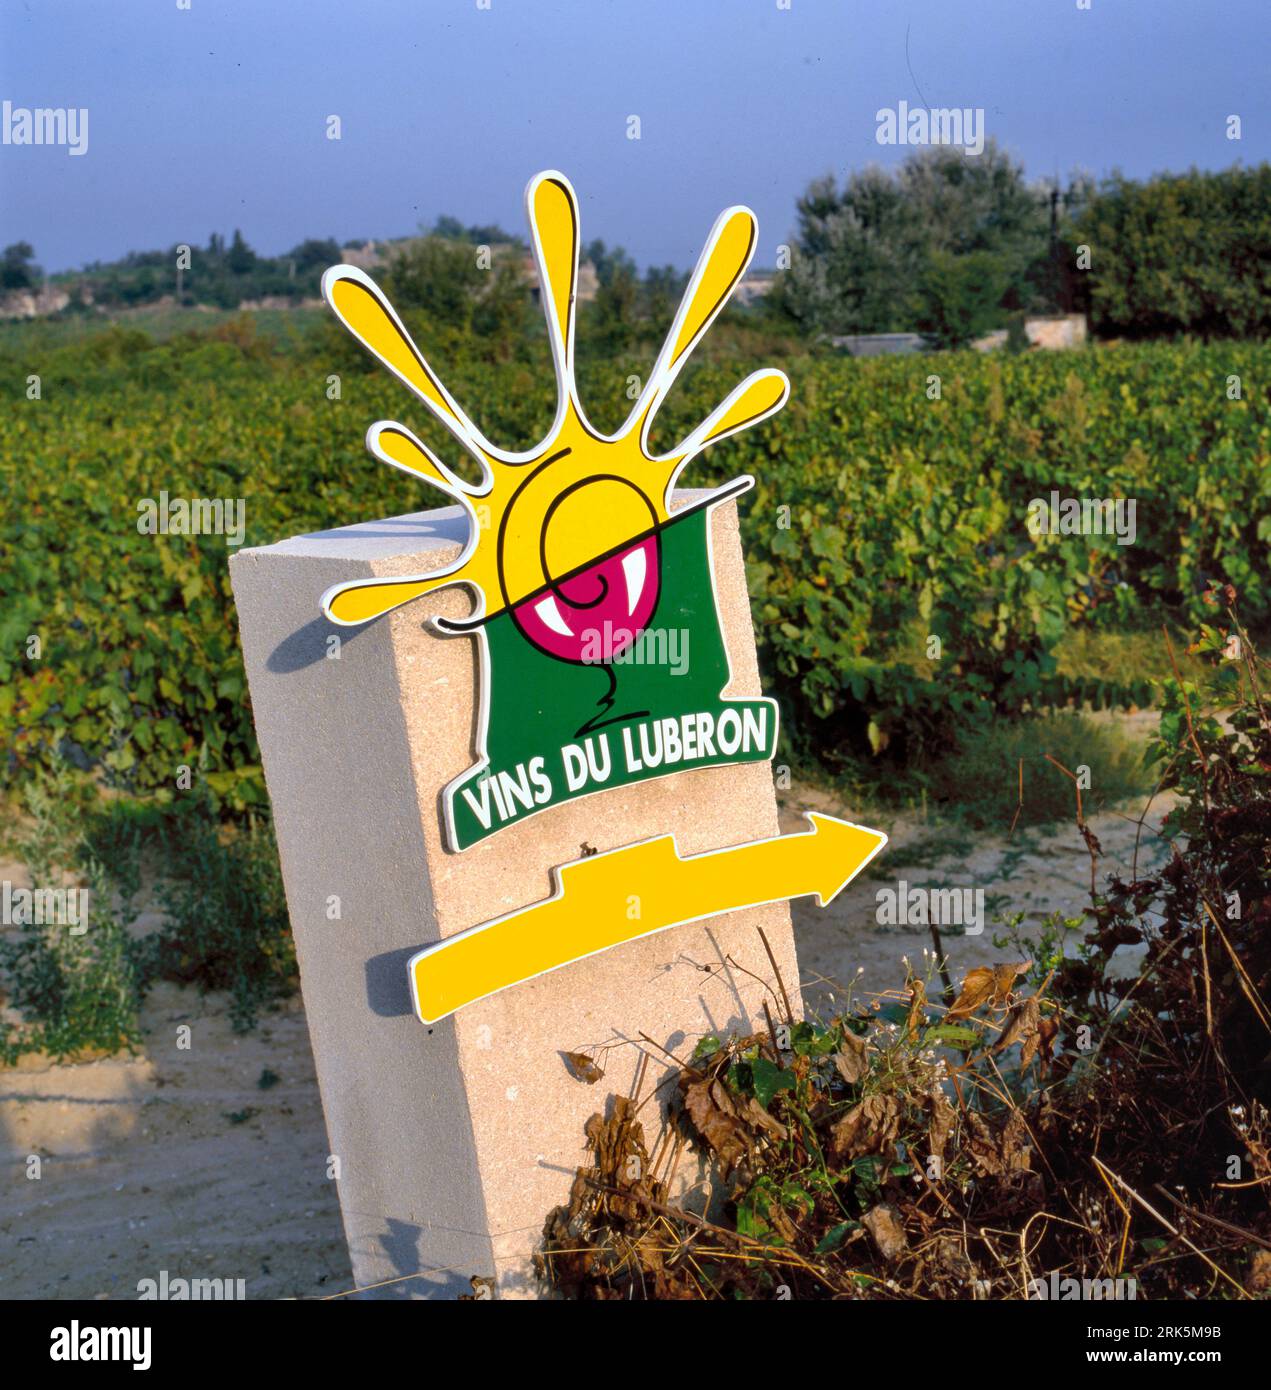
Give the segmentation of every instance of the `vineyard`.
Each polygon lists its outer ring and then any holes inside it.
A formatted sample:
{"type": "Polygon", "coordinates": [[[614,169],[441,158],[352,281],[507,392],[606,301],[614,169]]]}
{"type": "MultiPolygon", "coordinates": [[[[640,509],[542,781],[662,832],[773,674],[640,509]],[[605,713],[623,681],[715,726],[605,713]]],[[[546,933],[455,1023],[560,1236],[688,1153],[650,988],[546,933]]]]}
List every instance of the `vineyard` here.
{"type": "MultiPolygon", "coordinates": [[[[789,737],[833,768],[855,758],[905,764],[956,745],[962,731],[990,717],[1070,704],[1148,704],[1151,673],[1121,663],[1108,635],[1202,619],[1207,588],[1230,583],[1253,631],[1271,621],[1271,418],[1266,381],[1271,349],[1262,344],[1181,342],[1018,356],[944,355],[869,360],[786,356],[793,399],[773,422],[704,456],[682,480],[696,486],[747,470],[757,484],[740,502],[756,628],[769,690],[781,700],[789,737]],[[1135,544],[1108,535],[1030,535],[1028,503],[1051,495],[1136,500],[1135,544]],[[1063,650],[1078,639],[1087,661],[1074,671],[1063,650]]],[[[11,787],[22,773],[64,758],[138,792],[172,784],[178,765],[195,767],[230,809],[264,798],[238,643],[224,535],[140,534],[137,519],[157,497],[244,500],[247,545],[432,505],[434,498],[364,454],[361,436],[375,418],[402,418],[453,463],[455,450],[427,426],[402,386],[363,363],[322,324],[284,343],[259,338],[246,318],[161,342],[133,329],[55,340],[9,332],[0,343],[6,398],[0,420],[0,778],[11,787]]],[[[509,447],[523,447],[546,425],[554,390],[546,360],[450,361],[436,354],[449,386],[486,432],[509,447]]],[[[655,431],[654,446],[668,448],[761,361],[714,359],[687,374],[655,431]]],[[[603,428],[621,420],[628,377],[648,364],[609,361],[583,374],[582,396],[603,428]]]]}

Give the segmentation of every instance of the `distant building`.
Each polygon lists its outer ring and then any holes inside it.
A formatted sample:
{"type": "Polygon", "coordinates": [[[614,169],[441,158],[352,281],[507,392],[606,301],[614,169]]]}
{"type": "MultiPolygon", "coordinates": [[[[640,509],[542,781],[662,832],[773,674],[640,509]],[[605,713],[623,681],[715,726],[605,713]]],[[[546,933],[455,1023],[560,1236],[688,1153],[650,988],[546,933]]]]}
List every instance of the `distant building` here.
{"type": "MultiPolygon", "coordinates": [[[[1087,342],[1088,330],[1084,314],[1027,316],[1023,325],[1029,348],[1041,350],[1060,350],[1081,347],[1087,342]]],[[[854,357],[870,357],[884,355],[905,355],[934,350],[922,334],[912,333],[835,335],[828,340],[832,346],[854,357]]],[[[981,352],[1003,349],[1008,341],[1009,329],[1001,328],[974,340],[969,346],[981,352]]]]}
{"type": "Polygon", "coordinates": [[[770,292],[775,282],[776,271],[769,269],[750,270],[739,282],[734,292],[734,302],[749,306],[770,292]]]}
{"type": "Polygon", "coordinates": [[[923,336],[915,333],[889,333],[834,336],[829,339],[831,345],[855,357],[869,357],[885,355],[907,355],[927,350],[927,341],[923,336]]]}
{"type": "Polygon", "coordinates": [[[380,265],[384,259],[383,248],[388,244],[369,240],[358,247],[346,246],[341,249],[342,263],[356,266],[364,270],[370,270],[380,265]]]}
{"type": "MultiPolygon", "coordinates": [[[[42,287],[13,290],[0,296],[0,319],[31,319],[55,314],[68,306],[72,296],[60,287],[46,283],[42,287]]],[[[90,293],[85,302],[92,303],[90,293]]]]}
{"type": "MultiPolygon", "coordinates": [[[[1024,329],[1029,347],[1045,350],[1069,349],[1083,346],[1089,337],[1085,316],[1081,314],[1033,316],[1024,319],[1024,329]]],[[[977,351],[993,351],[1004,347],[1008,339],[1008,329],[999,329],[973,341],[971,345],[977,351]]]]}

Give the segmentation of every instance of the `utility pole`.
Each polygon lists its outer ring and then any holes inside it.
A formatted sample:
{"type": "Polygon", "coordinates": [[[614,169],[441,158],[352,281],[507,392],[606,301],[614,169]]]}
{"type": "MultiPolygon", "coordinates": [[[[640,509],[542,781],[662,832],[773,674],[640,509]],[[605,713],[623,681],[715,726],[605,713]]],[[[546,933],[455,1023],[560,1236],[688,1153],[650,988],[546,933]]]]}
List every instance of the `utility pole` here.
{"type": "Polygon", "coordinates": [[[1058,209],[1061,197],[1058,172],[1056,170],[1049,196],[1050,214],[1050,255],[1052,271],[1052,299],[1055,307],[1064,312],[1070,312],[1070,307],[1059,239],[1058,216],[1058,209]]]}

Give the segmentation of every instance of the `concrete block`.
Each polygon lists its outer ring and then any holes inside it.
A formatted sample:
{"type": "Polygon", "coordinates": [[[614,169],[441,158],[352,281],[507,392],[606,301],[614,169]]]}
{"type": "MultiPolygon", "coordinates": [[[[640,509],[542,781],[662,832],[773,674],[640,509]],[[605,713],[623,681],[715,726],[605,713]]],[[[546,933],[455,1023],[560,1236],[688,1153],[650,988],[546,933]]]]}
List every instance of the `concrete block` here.
{"type": "MultiPolygon", "coordinates": [[[[703,1033],[763,1027],[764,986],[772,972],[756,928],[763,926],[796,1009],[798,973],[787,904],[764,906],[693,923],[606,951],[471,1005],[429,1029],[412,1015],[405,962],[420,947],[550,895],[550,869],[579,857],[584,844],[601,852],[673,830],[684,856],[769,837],[779,830],[770,765],[761,763],[686,771],[553,807],[456,855],[442,847],[440,789],[474,760],[475,641],[439,637],[423,626],[429,615],[466,616],[471,604],[462,590],[447,590],[359,629],[335,628],[319,614],[318,597],[336,582],[440,569],[458,557],[467,525],[460,507],[450,507],[308,535],[234,554],[231,571],[253,708],[273,810],[304,996],[355,1279],[375,1297],[446,1297],[469,1292],[471,1275],[496,1276],[500,1296],[539,1296],[530,1261],[549,1209],[566,1200],[576,1167],[587,1160],[582,1126],[612,1092],[629,1092],[644,1051],[650,1055],[644,1095],[668,1072],[667,1059],[639,1039],[641,1031],[683,1058],[703,1033]],[[595,1049],[607,1075],[594,1087],[573,1078],[561,1054],[595,1049]]],[[[761,694],[734,502],[711,514],[720,615],[733,675],[727,694],[761,694]]],[[[652,1102],[641,1113],[651,1143],[662,1118],[652,1102]]]]}

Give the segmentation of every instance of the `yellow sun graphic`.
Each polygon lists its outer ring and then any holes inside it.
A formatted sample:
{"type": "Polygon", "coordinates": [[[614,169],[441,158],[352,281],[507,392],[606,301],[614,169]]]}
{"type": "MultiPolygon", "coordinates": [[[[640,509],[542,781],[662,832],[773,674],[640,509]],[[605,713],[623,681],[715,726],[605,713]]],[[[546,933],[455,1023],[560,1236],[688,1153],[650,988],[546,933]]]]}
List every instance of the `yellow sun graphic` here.
{"type": "MultiPolygon", "coordinates": [[[[368,431],[367,446],[378,459],[431,483],[467,509],[470,537],[459,559],[447,569],[417,576],[339,584],[322,596],[323,611],[337,624],[358,625],[443,587],[463,583],[475,592],[475,611],[463,621],[436,619],[438,631],[469,632],[509,608],[530,640],[568,661],[578,612],[616,604],[622,617],[637,620],[657,596],[657,538],[661,529],[687,513],[672,509],[673,489],[682,470],[701,449],[775,413],[789,396],[789,380],[776,368],[749,375],[675,450],[660,456],[649,453],[648,438],[653,418],[694,347],[721,309],[749,264],[756,243],[756,218],[745,206],[730,207],[715,222],[648,382],[620,430],[605,437],[587,422],[573,379],[575,306],[579,257],[579,217],[575,192],[563,174],[547,170],[531,180],[524,196],[558,386],[558,407],[543,443],[524,453],[509,453],[490,443],[447,392],[378,288],[360,269],[342,265],[325,272],[322,293],[343,324],[415,393],[481,467],[481,482],[471,485],[457,476],[402,424],[380,420],[368,431]],[[480,500],[487,524],[480,525],[474,503],[480,500]]],[[[753,479],[742,475],[693,505],[692,511],[752,486],[753,479]]]]}

